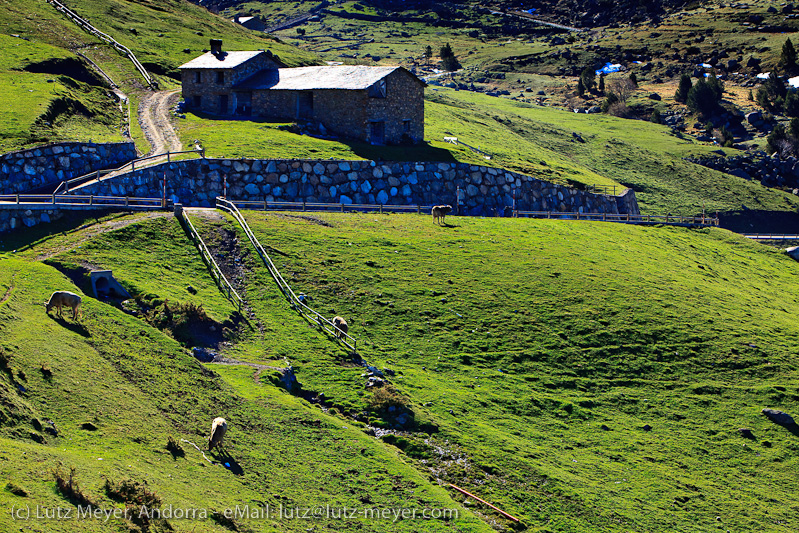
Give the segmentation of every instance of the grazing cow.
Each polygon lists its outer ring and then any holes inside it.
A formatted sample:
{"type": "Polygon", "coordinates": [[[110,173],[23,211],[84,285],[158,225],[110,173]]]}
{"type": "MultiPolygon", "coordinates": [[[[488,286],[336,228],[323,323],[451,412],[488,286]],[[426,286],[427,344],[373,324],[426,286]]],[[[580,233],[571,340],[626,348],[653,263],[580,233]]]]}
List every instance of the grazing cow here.
{"type": "Polygon", "coordinates": [[[444,223],[445,216],[452,211],[452,207],[449,205],[441,205],[432,207],[432,214],[434,222],[436,222],[440,225],[444,223]]]}
{"type": "Polygon", "coordinates": [[[61,317],[62,313],[62,307],[64,306],[71,307],[73,311],[73,319],[77,319],[78,315],[78,310],[82,300],[80,296],[71,292],[65,291],[57,291],[52,294],[46,305],[46,311],[48,314],[53,307],[57,308],[56,314],[61,317]]]}
{"type": "Polygon", "coordinates": [[[227,423],[225,419],[221,417],[218,417],[213,420],[208,448],[210,452],[215,447],[221,447],[225,435],[227,430],[227,423]]]}
{"type": "Polygon", "coordinates": [[[333,323],[335,330],[335,334],[338,339],[342,338],[344,334],[348,333],[348,325],[346,321],[341,316],[337,316],[333,318],[333,323]]]}

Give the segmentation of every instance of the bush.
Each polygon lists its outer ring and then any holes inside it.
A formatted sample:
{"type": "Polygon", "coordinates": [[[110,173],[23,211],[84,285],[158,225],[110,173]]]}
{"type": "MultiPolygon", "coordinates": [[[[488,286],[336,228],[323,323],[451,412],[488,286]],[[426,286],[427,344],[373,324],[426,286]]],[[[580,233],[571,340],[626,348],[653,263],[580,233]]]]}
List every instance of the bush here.
{"type": "Polygon", "coordinates": [[[65,474],[59,466],[53,473],[56,483],[56,490],[73,504],[85,507],[89,506],[96,507],[95,502],[86,494],[81,489],[75,478],[76,469],[74,467],[70,468],[69,474],[65,474]]]}
{"type": "Polygon", "coordinates": [[[687,106],[694,112],[702,116],[707,116],[711,115],[719,109],[720,95],[717,87],[701,78],[690,90],[686,102],[687,106]]]}
{"type": "Polygon", "coordinates": [[[387,412],[391,406],[401,410],[407,407],[407,400],[399,394],[393,386],[386,384],[386,385],[373,391],[366,401],[367,406],[372,412],[383,413],[387,412]]]}
{"type": "Polygon", "coordinates": [[[786,95],[783,106],[784,114],[790,117],[799,117],[799,94],[797,94],[796,90],[792,90],[786,95]]]}
{"type": "Polygon", "coordinates": [[[687,74],[682,74],[679,84],[678,88],[675,94],[675,100],[682,103],[686,102],[689,92],[692,87],[691,77],[687,74]]]}

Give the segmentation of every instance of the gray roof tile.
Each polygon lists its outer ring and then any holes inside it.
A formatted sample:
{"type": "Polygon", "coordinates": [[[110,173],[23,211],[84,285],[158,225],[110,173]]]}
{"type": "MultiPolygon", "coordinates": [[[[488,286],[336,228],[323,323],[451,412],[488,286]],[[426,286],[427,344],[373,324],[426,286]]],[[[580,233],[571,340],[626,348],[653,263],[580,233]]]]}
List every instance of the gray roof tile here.
{"type": "Polygon", "coordinates": [[[245,90],[257,90],[261,89],[282,90],[346,89],[355,90],[366,89],[401,67],[342,66],[313,66],[311,67],[283,68],[274,70],[264,70],[237,85],[234,89],[245,90]]]}
{"type": "Polygon", "coordinates": [[[262,49],[257,51],[237,51],[223,52],[219,55],[215,55],[210,52],[208,52],[179,67],[181,69],[227,69],[234,68],[246,62],[260,54],[265,54],[262,49]]]}

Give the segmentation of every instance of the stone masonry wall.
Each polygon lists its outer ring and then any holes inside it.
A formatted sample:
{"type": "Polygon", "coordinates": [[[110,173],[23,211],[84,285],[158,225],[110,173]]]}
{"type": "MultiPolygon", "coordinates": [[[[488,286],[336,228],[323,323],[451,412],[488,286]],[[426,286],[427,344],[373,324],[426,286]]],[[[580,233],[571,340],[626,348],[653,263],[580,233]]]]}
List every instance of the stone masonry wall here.
{"type": "Polygon", "coordinates": [[[46,223],[60,219],[63,215],[64,211],[49,209],[45,210],[41,209],[32,210],[24,207],[11,209],[4,208],[0,209],[0,233],[3,233],[20,228],[33,226],[42,223],[46,223]]]}
{"type": "Polygon", "coordinates": [[[0,194],[13,194],[26,192],[36,188],[74,178],[97,170],[117,167],[137,157],[134,142],[110,143],[80,143],[72,142],[47,145],[0,155],[0,194]]]}
{"type": "Polygon", "coordinates": [[[227,197],[234,200],[301,201],[352,204],[417,205],[456,204],[456,191],[459,186],[462,192],[461,215],[493,215],[512,205],[515,189],[517,210],[595,213],[621,213],[626,208],[638,213],[634,193],[619,201],[620,197],[588,193],[501,169],[458,163],[433,163],[303,160],[252,160],[202,159],[166,163],[140,170],[71,191],[75,194],[113,195],[147,197],[161,197],[163,175],[167,177],[167,194],[173,201],[189,206],[213,206],[215,197],[222,194],[223,177],[227,176],[228,188],[227,197]]]}

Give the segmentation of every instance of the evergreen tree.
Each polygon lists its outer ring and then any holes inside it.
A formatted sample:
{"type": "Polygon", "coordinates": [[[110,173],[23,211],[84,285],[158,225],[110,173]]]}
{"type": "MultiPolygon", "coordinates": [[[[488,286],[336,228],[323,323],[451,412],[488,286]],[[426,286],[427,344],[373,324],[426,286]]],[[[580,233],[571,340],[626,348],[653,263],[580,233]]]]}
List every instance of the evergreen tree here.
{"type": "Polygon", "coordinates": [[[678,88],[675,94],[675,100],[683,103],[687,101],[688,94],[692,86],[692,83],[689,74],[682,74],[679,83],[678,88]]]}
{"type": "Polygon", "coordinates": [[[781,56],[779,62],[779,67],[789,73],[794,72],[797,68],[797,53],[790,38],[787,38],[782,48],[781,56]]]}
{"type": "Polygon", "coordinates": [[[633,72],[631,72],[629,76],[630,81],[631,81],[637,89],[638,86],[638,82],[636,74],[633,72]]]}
{"type": "Polygon", "coordinates": [[[426,60],[426,63],[429,68],[430,60],[433,56],[433,52],[432,48],[429,44],[425,49],[424,53],[423,55],[426,60]]]}
{"type": "Polygon", "coordinates": [[[595,69],[589,65],[581,72],[580,78],[586,91],[590,92],[595,88],[596,84],[596,76],[595,69]]]}
{"type": "Polygon", "coordinates": [[[602,73],[599,77],[598,92],[600,95],[605,93],[605,77],[602,73]]]}
{"type": "Polygon", "coordinates": [[[440,56],[444,70],[451,71],[455,71],[461,68],[461,65],[457,59],[449,43],[448,43],[440,49],[439,57],[440,56]]]}
{"type": "Polygon", "coordinates": [[[583,83],[582,78],[578,78],[577,89],[578,95],[582,97],[585,93],[585,87],[583,83]]]}
{"type": "Polygon", "coordinates": [[[723,96],[724,88],[723,82],[718,78],[715,69],[711,71],[710,75],[707,79],[708,86],[710,87],[714,94],[717,102],[721,101],[723,96]]]}
{"type": "Polygon", "coordinates": [[[697,83],[693,85],[688,94],[686,101],[687,106],[694,112],[702,116],[708,116],[713,114],[718,108],[718,99],[716,89],[704,79],[700,79],[697,83]]]}
{"type": "Polygon", "coordinates": [[[785,115],[791,117],[799,117],[799,95],[796,90],[792,90],[786,95],[784,103],[783,110],[785,115]]]}

